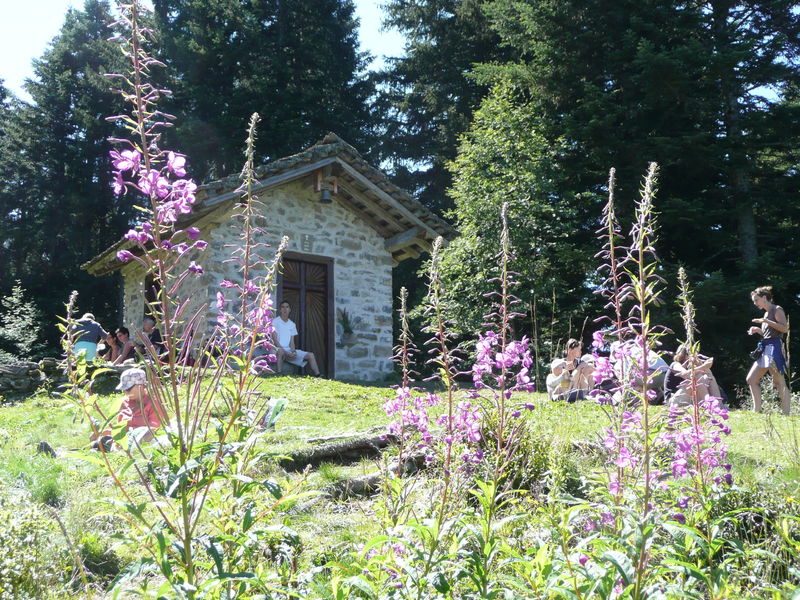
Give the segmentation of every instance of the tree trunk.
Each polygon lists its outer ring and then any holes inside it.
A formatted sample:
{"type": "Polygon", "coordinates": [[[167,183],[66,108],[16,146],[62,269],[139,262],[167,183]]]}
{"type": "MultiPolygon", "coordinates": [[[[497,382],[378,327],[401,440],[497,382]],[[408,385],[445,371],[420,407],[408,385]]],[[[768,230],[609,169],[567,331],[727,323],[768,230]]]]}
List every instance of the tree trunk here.
{"type": "MultiPolygon", "coordinates": [[[[732,69],[721,76],[720,87],[723,106],[723,120],[728,151],[728,181],[733,209],[736,215],[739,254],[745,267],[755,267],[758,260],[757,229],[751,191],[750,160],[745,149],[740,119],[742,112],[740,98],[744,93],[737,79],[736,72],[732,69]]],[[[730,22],[730,14],[733,4],[728,0],[712,1],[713,13],[714,46],[718,54],[728,54],[732,51],[733,35],[730,22]]]]}

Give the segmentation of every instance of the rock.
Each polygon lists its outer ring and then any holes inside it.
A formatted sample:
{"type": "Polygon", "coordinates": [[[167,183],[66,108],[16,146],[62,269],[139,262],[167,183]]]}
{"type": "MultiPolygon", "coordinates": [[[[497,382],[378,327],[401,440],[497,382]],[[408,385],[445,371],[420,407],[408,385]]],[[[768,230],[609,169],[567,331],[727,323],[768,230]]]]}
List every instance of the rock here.
{"type": "Polygon", "coordinates": [[[52,447],[47,441],[41,441],[37,444],[36,451],[37,453],[46,455],[52,458],[56,458],[56,451],[52,447]]]}
{"type": "Polygon", "coordinates": [[[381,434],[370,436],[358,437],[345,441],[322,444],[301,450],[293,453],[279,461],[280,466],[288,471],[299,471],[310,465],[314,467],[319,466],[322,462],[351,463],[366,458],[370,458],[380,455],[382,449],[397,441],[396,437],[388,434],[381,434]]]}

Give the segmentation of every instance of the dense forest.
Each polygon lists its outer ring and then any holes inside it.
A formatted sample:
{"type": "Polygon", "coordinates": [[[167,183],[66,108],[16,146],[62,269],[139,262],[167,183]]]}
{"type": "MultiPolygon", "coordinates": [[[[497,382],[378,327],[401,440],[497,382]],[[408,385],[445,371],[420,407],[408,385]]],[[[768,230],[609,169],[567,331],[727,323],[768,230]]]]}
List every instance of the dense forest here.
{"type": "MultiPolygon", "coordinates": [[[[406,36],[405,52],[377,71],[369,70],[370,56],[360,47],[353,0],[263,0],[155,0],[151,26],[157,35],[165,87],[174,90],[166,109],[178,117],[168,143],[189,155],[192,174],[205,182],[240,170],[243,131],[252,111],[263,115],[257,153],[264,163],[302,149],[334,130],[433,210],[453,221],[462,235],[447,248],[442,267],[455,323],[463,334],[477,329],[498,238],[500,206],[507,201],[523,304],[529,312],[535,301],[543,335],[557,339],[594,328],[597,242],[594,234],[606,194],[609,168],[616,168],[616,196],[622,223],[630,221],[646,164],[655,160],[661,167],[657,205],[662,276],[668,283],[661,320],[676,325],[676,271],[683,265],[693,284],[704,353],[713,354],[725,382],[739,378],[751,344],[744,332],[754,314],[747,291],[768,282],[791,317],[798,314],[800,237],[793,235],[799,221],[797,136],[800,131],[800,12],[793,1],[692,1],[390,0],[383,5],[385,24],[406,36]]],[[[104,74],[119,71],[121,56],[111,40],[115,11],[106,0],[86,0],[83,9],[68,11],[61,31],[38,60],[26,88],[30,100],[18,99],[0,84],[0,295],[9,296],[18,280],[46,323],[53,321],[71,289],[80,290],[82,308],[111,323],[117,316],[119,281],[88,276],[79,266],[113,242],[136,217],[129,198],[112,195],[107,140],[117,132],[103,117],[121,112],[120,102],[104,74]]],[[[417,262],[397,269],[395,282],[415,289],[417,262]]],[[[41,333],[52,346],[56,331],[51,327],[41,333]]]]}

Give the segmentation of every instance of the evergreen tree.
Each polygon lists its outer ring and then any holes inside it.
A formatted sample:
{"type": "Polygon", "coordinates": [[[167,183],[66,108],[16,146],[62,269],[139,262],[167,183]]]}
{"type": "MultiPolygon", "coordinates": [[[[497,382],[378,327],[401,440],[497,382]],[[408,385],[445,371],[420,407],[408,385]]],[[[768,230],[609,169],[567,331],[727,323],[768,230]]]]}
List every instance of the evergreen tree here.
{"type": "MultiPolygon", "coordinates": [[[[528,306],[535,295],[548,311],[557,310],[558,330],[563,335],[569,335],[569,315],[579,313],[587,295],[586,274],[593,264],[593,232],[590,227],[582,228],[575,223],[590,223],[586,206],[594,206],[593,202],[581,203],[564,194],[557,159],[564,149],[547,143],[539,132],[539,121],[531,107],[509,86],[500,84],[492,91],[475,114],[471,129],[463,138],[458,157],[450,166],[455,179],[452,191],[460,236],[446,248],[442,268],[446,293],[453,309],[451,317],[459,333],[470,335],[479,329],[489,308],[488,293],[494,290],[501,223],[501,207],[507,202],[511,240],[515,256],[513,264],[519,284],[514,293],[528,306]],[[553,290],[557,290],[556,307],[551,306],[553,290]]],[[[573,333],[580,330],[581,324],[575,322],[573,333]]]]}
{"type": "Polygon", "coordinates": [[[41,316],[34,302],[26,297],[26,293],[18,280],[9,295],[0,299],[0,363],[9,363],[34,357],[41,351],[40,339],[42,326],[41,316]]]}
{"type": "Polygon", "coordinates": [[[368,56],[358,49],[357,26],[352,0],[267,0],[260,2],[245,0],[155,0],[156,21],[170,75],[175,77],[168,85],[176,92],[171,108],[178,118],[174,134],[177,146],[185,149],[191,156],[193,174],[202,180],[239,172],[242,162],[241,136],[252,113],[257,111],[262,117],[256,153],[263,160],[271,160],[292,154],[319,140],[329,131],[334,131],[362,150],[370,144],[370,115],[366,104],[372,88],[364,73],[368,56]]]}
{"type": "MultiPolygon", "coordinates": [[[[798,14],[792,2],[705,2],[695,3],[622,0],[614,3],[591,1],[492,0],[486,7],[494,28],[520,59],[502,64],[485,64],[476,71],[481,82],[512,81],[524,102],[516,102],[528,115],[554,162],[553,194],[584,208],[566,216],[567,226],[583,232],[595,224],[609,166],[617,168],[617,194],[622,221],[628,216],[648,161],[657,161],[662,167],[657,203],[661,228],[659,249],[668,281],[681,263],[698,283],[695,298],[706,351],[718,354],[718,367],[730,370],[746,358],[746,347],[752,343],[742,333],[752,315],[746,291],[762,281],[774,281],[781,298],[794,298],[800,290],[800,277],[793,268],[799,247],[786,233],[798,210],[791,196],[797,161],[789,142],[798,127],[797,104],[790,101],[790,92],[798,83],[798,14]]],[[[499,162],[494,168],[505,173],[517,166],[499,162]]],[[[504,132],[504,136],[525,138],[524,130],[504,132]]],[[[543,222],[531,223],[531,237],[543,222]]]]}
{"type": "Polygon", "coordinates": [[[460,135],[468,129],[473,113],[490,87],[475,81],[469,76],[476,63],[495,61],[508,56],[482,10],[482,0],[389,0],[384,7],[386,14],[385,25],[399,30],[407,40],[404,56],[390,59],[388,67],[379,75],[380,89],[375,105],[382,131],[380,155],[392,168],[396,182],[413,193],[425,205],[440,213],[452,206],[446,192],[452,181],[446,163],[455,158],[460,135]]]}
{"type": "MultiPolygon", "coordinates": [[[[122,111],[120,101],[111,91],[105,73],[120,70],[122,57],[114,43],[108,40],[113,19],[108,2],[101,0],[87,0],[82,11],[70,9],[59,34],[40,58],[34,61],[34,77],[25,84],[32,99],[30,105],[13,99],[5,110],[3,137],[0,148],[0,168],[3,182],[0,197],[1,233],[4,264],[0,289],[9,289],[15,279],[21,280],[47,319],[51,319],[63,310],[63,303],[72,289],[80,290],[83,305],[105,320],[116,317],[118,299],[116,282],[110,278],[95,278],[80,270],[83,263],[116,241],[131,216],[128,199],[117,200],[112,193],[107,138],[116,131],[104,118],[122,111]]],[[[49,342],[55,346],[57,332],[54,327],[47,331],[49,342]]]]}

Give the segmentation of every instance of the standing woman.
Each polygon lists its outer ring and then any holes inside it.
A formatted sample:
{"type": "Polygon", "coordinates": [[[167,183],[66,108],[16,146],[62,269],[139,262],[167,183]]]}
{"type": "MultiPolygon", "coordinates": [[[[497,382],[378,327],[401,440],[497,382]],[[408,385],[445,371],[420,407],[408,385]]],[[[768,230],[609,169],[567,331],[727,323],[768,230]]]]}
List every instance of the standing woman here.
{"type": "Polygon", "coordinates": [[[786,315],[782,307],[773,303],[772,286],[763,286],[755,289],[751,294],[752,301],[757,308],[765,311],[764,317],[751,320],[758,325],[748,328],[748,334],[762,336],[759,347],[762,351],[752,366],[747,377],[747,382],[751,392],[755,411],[760,413],[762,406],[760,381],[767,372],[771,372],[774,385],[780,397],[782,410],[787,416],[790,412],[790,404],[791,396],[784,377],[786,367],[783,354],[782,343],[783,336],[788,332],[788,324],[786,315]]]}

